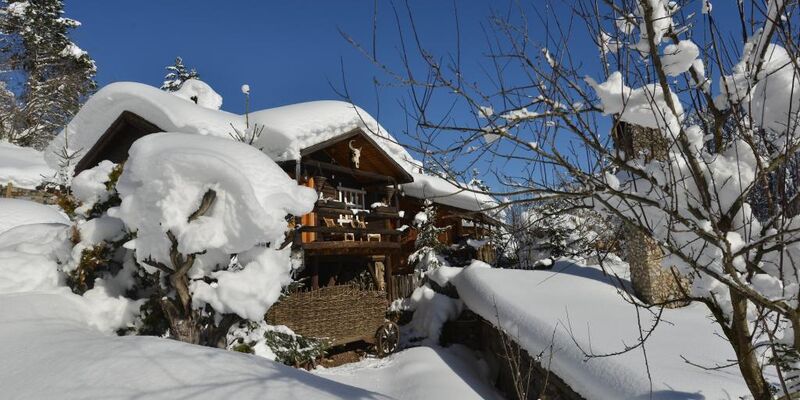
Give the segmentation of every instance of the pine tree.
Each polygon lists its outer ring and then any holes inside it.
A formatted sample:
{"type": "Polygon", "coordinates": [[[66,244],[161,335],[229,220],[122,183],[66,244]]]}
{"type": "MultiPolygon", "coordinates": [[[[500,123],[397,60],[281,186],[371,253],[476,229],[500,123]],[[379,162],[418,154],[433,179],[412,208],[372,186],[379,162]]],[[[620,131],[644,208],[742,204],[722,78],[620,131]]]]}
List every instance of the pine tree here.
{"type": "Polygon", "coordinates": [[[439,227],[435,226],[436,216],[436,209],[430,200],[426,200],[423,207],[422,211],[415,216],[414,223],[417,229],[417,237],[415,241],[415,250],[409,257],[409,263],[414,266],[416,271],[421,274],[425,272],[436,268],[445,264],[445,261],[440,257],[440,253],[447,247],[438,240],[439,235],[449,229],[449,226],[445,227],[439,227]]]}
{"type": "Polygon", "coordinates": [[[70,30],[81,25],[78,21],[63,17],[64,9],[62,0],[33,0],[27,1],[9,0],[2,3],[0,10],[1,64],[4,82],[15,97],[3,96],[4,108],[10,109],[0,128],[0,137],[19,145],[43,148],[78,110],[82,102],[96,87],[94,77],[96,70],[94,62],[87,53],[70,40],[68,34],[70,30]]]}
{"type": "Polygon", "coordinates": [[[176,57],[175,63],[165,68],[168,72],[165,76],[164,81],[161,86],[161,89],[170,92],[177,91],[186,80],[193,79],[201,79],[195,68],[189,69],[184,65],[181,57],[176,57]]]}

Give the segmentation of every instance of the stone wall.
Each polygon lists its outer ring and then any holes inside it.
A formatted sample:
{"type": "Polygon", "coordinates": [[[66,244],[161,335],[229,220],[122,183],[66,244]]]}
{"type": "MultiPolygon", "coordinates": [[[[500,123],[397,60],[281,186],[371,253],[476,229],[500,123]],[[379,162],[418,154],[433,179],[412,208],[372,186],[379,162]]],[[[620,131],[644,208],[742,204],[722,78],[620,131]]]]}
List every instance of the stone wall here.
{"type": "MultiPolygon", "coordinates": [[[[685,277],[679,275],[675,267],[665,268],[660,265],[664,253],[654,240],[633,227],[627,225],[625,229],[626,247],[626,258],[630,266],[631,275],[630,279],[636,295],[644,302],[648,304],[663,304],[669,308],[687,305],[688,301],[673,301],[684,298],[688,290],[690,281],[685,277]]],[[[668,142],[659,131],[652,129],[621,123],[620,129],[627,138],[627,149],[623,148],[624,151],[629,152],[628,157],[642,157],[647,162],[654,160],[665,160],[668,155],[668,142]]]]}
{"type": "Polygon", "coordinates": [[[685,306],[689,301],[681,301],[685,297],[684,293],[688,293],[690,281],[685,277],[680,275],[675,267],[665,268],[660,264],[663,257],[663,252],[656,242],[633,227],[626,227],[625,231],[626,241],[626,258],[630,266],[630,277],[634,292],[639,299],[648,304],[662,304],[670,308],[685,306]]]}
{"type": "Polygon", "coordinates": [[[487,321],[466,309],[457,320],[446,323],[442,330],[441,341],[444,345],[455,343],[461,344],[480,352],[489,365],[495,380],[495,386],[509,399],[516,400],[584,400],[581,396],[576,393],[560,378],[546,369],[541,362],[519,346],[513,339],[507,336],[487,321]],[[518,397],[514,376],[515,369],[511,367],[512,363],[517,363],[520,374],[526,394],[524,399],[518,397]]]}

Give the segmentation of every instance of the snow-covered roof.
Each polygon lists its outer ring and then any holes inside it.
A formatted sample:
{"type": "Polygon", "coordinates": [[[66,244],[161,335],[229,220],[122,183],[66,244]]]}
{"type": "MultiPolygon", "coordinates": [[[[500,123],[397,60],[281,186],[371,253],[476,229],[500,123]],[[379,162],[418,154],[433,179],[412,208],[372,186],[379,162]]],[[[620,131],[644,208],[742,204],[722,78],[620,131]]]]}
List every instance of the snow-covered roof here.
{"type": "Polygon", "coordinates": [[[49,177],[54,175],[54,170],[46,165],[42,152],[30,148],[17,146],[7,142],[0,141],[0,185],[7,185],[10,181],[14,186],[32,190],[42,183],[44,177],[49,177]]]}
{"type": "MultiPolygon", "coordinates": [[[[189,100],[144,84],[129,82],[118,82],[105,86],[89,99],[74,118],[50,145],[46,157],[49,166],[55,167],[59,161],[53,152],[63,147],[66,142],[71,150],[81,150],[85,155],[120,115],[126,111],[136,114],[165,131],[201,134],[229,138],[235,128],[242,131],[246,130],[246,116],[203,107],[189,100]]],[[[301,150],[360,128],[377,141],[386,152],[405,168],[413,168],[415,162],[405,149],[365,111],[347,102],[326,100],[303,103],[252,112],[249,116],[250,126],[264,126],[264,131],[254,145],[260,148],[275,161],[298,159],[301,150]]]]}
{"type": "Polygon", "coordinates": [[[462,190],[443,179],[418,173],[420,165],[392,135],[364,110],[348,102],[327,100],[302,103],[251,112],[248,116],[202,107],[192,101],[144,84],[131,82],[119,82],[107,85],[90,98],[64,130],[54,139],[45,155],[46,163],[55,169],[59,161],[54,153],[66,145],[73,151],[79,150],[85,155],[124,111],[131,112],[153,124],[164,131],[199,134],[229,138],[234,129],[245,131],[248,119],[251,126],[263,127],[263,132],[254,144],[275,161],[293,160],[299,158],[302,150],[360,129],[371,138],[404,169],[414,176],[415,182],[403,186],[404,192],[410,196],[429,199],[437,203],[473,211],[480,211],[494,204],[490,196],[462,190]]]}
{"type": "Polygon", "coordinates": [[[468,186],[459,187],[447,180],[437,176],[427,175],[412,172],[413,182],[400,185],[404,194],[417,198],[423,199],[427,199],[435,203],[475,212],[483,211],[497,206],[497,201],[487,194],[476,191],[465,189],[468,186]]]}

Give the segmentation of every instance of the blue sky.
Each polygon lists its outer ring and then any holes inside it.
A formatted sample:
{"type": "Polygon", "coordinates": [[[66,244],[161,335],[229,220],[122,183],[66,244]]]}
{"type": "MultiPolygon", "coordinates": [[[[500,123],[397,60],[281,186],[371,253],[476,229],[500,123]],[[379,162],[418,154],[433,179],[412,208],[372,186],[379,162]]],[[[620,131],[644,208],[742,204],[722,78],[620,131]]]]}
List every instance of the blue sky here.
{"type": "MultiPolygon", "coordinates": [[[[375,2],[367,0],[305,1],[153,1],[66,0],[66,14],[84,24],[72,33],[73,40],[94,58],[98,67],[97,81],[101,86],[116,81],[136,81],[158,86],[162,82],[165,67],[179,55],[224,97],[223,110],[242,113],[245,105],[239,87],[244,83],[250,84],[253,110],[306,101],[340,98],[331,86],[341,89],[345,81],[354,101],[373,115],[402,142],[412,142],[403,135],[408,122],[398,102],[408,94],[404,88],[382,86],[377,93],[373,80],[389,81],[383,73],[341,37],[337,29],[343,30],[368,47],[372,47],[372,30],[375,2]]],[[[458,1],[462,64],[467,77],[482,84],[486,83],[483,66],[487,65],[485,29],[492,9],[501,13],[508,13],[510,1],[458,1]]],[[[456,39],[453,1],[408,0],[424,47],[440,55],[454,52],[456,39]]],[[[378,0],[377,43],[378,57],[387,64],[400,67],[397,27],[390,1],[378,0]]],[[[550,49],[555,52],[568,52],[582,61],[582,73],[601,78],[595,45],[584,34],[579,22],[574,26],[569,49],[550,49]]],[[[544,22],[528,8],[531,34],[538,43],[547,41],[544,22]]],[[[566,20],[571,2],[556,0],[554,13],[566,20]]],[[[404,1],[398,0],[395,4],[400,10],[404,28],[408,29],[404,1]]],[[[445,109],[450,104],[434,102],[434,107],[445,109]]],[[[545,1],[533,0],[530,4],[543,5],[545,1]]],[[[462,116],[468,116],[469,110],[461,110],[462,116]]]]}
{"type": "MultiPolygon", "coordinates": [[[[330,85],[343,86],[342,65],[348,86],[356,102],[372,113],[376,111],[373,78],[380,72],[339,35],[339,28],[371,47],[374,2],[353,0],[280,2],[272,1],[147,1],[67,0],[67,15],[84,23],[72,35],[76,43],[90,53],[98,65],[97,81],[102,85],[116,81],[135,81],[160,86],[165,68],[178,54],[224,97],[223,109],[242,112],[243,102],[239,88],[243,82],[251,86],[254,109],[264,108],[311,100],[339,98],[330,85]]],[[[411,1],[425,44],[441,50],[448,49],[454,36],[453,2],[411,1]]],[[[378,10],[379,24],[378,51],[381,58],[397,55],[396,28],[389,2],[381,1],[378,10]]],[[[476,28],[486,20],[491,2],[470,1],[459,4],[461,25],[476,28]]],[[[391,130],[403,129],[399,118],[390,116],[389,103],[401,90],[383,94],[381,120],[391,130]]],[[[462,40],[476,42],[482,35],[479,29],[464,29],[462,40]]]]}

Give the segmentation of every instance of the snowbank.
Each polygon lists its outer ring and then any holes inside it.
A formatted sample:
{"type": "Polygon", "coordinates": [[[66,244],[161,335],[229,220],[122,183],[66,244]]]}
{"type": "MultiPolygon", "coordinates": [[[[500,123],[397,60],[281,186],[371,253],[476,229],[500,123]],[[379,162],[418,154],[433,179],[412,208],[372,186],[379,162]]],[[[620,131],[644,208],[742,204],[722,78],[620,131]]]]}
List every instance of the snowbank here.
{"type": "Polygon", "coordinates": [[[361,387],[367,390],[377,391],[398,399],[416,400],[421,399],[502,399],[489,382],[487,366],[482,362],[476,362],[475,355],[462,346],[455,345],[448,348],[430,347],[419,347],[408,349],[383,359],[366,359],[360,362],[329,369],[318,369],[313,373],[341,383],[361,387]]]}
{"type": "Polygon", "coordinates": [[[90,329],[84,324],[80,305],[56,294],[26,293],[14,295],[0,295],[0,357],[0,383],[4,398],[24,399],[68,398],[79,399],[167,399],[190,398],[196,400],[229,398],[234,399],[386,399],[382,395],[329,380],[258,357],[152,337],[126,337],[106,336],[90,329]]]}
{"type": "MultiPolygon", "coordinates": [[[[466,306],[490,322],[497,323],[512,336],[531,354],[536,355],[547,349],[554,337],[554,354],[550,368],[580,395],[594,399],[612,399],[649,398],[650,386],[641,349],[613,357],[586,359],[574,340],[586,351],[601,354],[623,350],[625,345],[635,344],[639,338],[636,310],[617,293],[614,279],[604,276],[598,266],[583,266],[559,260],[550,271],[510,270],[468,267],[452,280],[466,306]]],[[[708,318],[705,306],[694,304],[684,308],[665,311],[661,322],[645,345],[653,383],[653,398],[666,399],[704,398],[708,399],[737,398],[749,393],[736,367],[717,371],[704,370],[687,364],[681,356],[697,364],[709,366],[722,365],[735,358],[728,342],[715,335],[716,328],[708,318]]],[[[644,328],[652,327],[652,317],[645,312],[641,315],[644,328]]]]}
{"type": "MultiPolygon", "coordinates": [[[[204,107],[172,94],[144,84],[129,82],[118,82],[105,86],[89,99],[69,124],[51,143],[45,157],[49,166],[56,166],[58,161],[52,152],[61,148],[68,136],[71,150],[91,148],[122,112],[129,111],[154,124],[164,131],[208,135],[229,139],[235,128],[243,132],[247,129],[245,116],[204,107]]],[[[303,148],[325,141],[360,127],[369,134],[402,166],[407,169],[418,167],[406,150],[366,112],[350,103],[339,101],[315,101],[259,111],[250,114],[249,119],[251,126],[257,124],[265,129],[255,145],[276,161],[296,159],[303,148]]],[[[205,106],[216,106],[216,102],[211,102],[205,106]]]]}
{"type": "Polygon", "coordinates": [[[23,225],[41,223],[52,223],[69,224],[69,220],[54,206],[49,206],[27,200],[3,198],[0,198],[0,234],[15,227],[23,225]]]}
{"type": "Polygon", "coordinates": [[[28,189],[33,189],[42,183],[44,177],[50,177],[55,175],[55,170],[46,164],[43,153],[32,148],[22,147],[5,142],[0,141],[0,185],[6,185],[10,182],[17,187],[28,189]]]}

